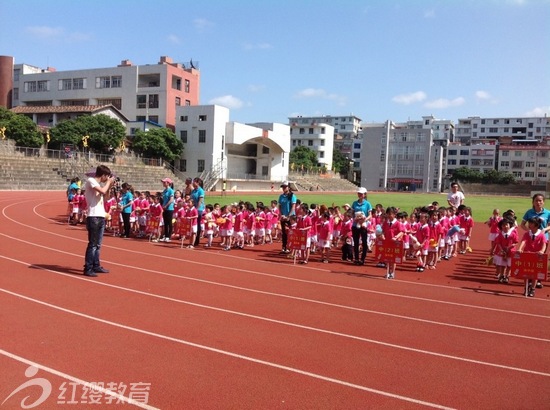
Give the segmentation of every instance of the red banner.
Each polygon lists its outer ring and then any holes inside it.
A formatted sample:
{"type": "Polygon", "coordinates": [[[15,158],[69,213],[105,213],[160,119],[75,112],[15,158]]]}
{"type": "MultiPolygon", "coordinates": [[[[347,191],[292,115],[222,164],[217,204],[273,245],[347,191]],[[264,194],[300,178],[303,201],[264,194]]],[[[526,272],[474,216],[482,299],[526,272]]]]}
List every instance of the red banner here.
{"type": "Polygon", "coordinates": [[[113,210],[111,214],[111,227],[116,229],[120,228],[120,224],[121,212],[120,210],[113,210]]]}
{"type": "Polygon", "coordinates": [[[288,243],[288,249],[293,250],[305,250],[307,245],[307,235],[308,231],[296,229],[289,230],[288,243]]]}
{"type": "Polygon", "coordinates": [[[402,241],[388,240],[376,239],[376,259],[382,261],[392,263],[403,263],[404,249],[402,241]]]}
{"type": "Polygon", "coordinates": [[[148,220],[147,224],[146,231],[147,234],[153,234],[157,233],[160,223],[160,217],[152,217],[148,220]]]}
{"type": "Polygon", "coordinates": [[[177,220],[178,224],[178,227],[177,234],[182,237],[191,237],[192,235],[192,220],[187,218],[181,218],[177,220]]]}
{"type": "Polygon", "coordinates": [[[530,252],[525,252],[521,253],[517,252],[512,256],[511,265],[511,270],[512,276],[521,279],[526,279],[546,281],[548,277],[548,255],[530,252]]]}

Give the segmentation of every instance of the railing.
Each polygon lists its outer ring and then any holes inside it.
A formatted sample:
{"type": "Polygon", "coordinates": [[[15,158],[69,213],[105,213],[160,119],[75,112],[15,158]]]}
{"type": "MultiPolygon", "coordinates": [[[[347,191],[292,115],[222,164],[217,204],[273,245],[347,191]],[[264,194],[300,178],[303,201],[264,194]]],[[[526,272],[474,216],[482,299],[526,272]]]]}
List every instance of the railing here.
{"type": "Polygon", "coordinates": [[[200,177],[203,181],[203,190],[207,191],[211,190],[216,184],[223,173],[223,160],[220,160],[217,164],[215,164],[209,172],[205,170],[201,173],[200,177]]]}

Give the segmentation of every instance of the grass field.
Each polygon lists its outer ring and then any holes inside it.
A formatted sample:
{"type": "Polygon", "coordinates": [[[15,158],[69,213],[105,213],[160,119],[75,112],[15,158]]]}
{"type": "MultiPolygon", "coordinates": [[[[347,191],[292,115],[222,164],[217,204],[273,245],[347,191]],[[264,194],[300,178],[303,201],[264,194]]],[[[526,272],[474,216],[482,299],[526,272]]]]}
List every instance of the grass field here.
{"type": "MultiPolygon", "coordinates": [[[[472,208],[474,220],[481,223],[486,221],[492,214],[494,208],[498,208],[501,214],[509,209],[515,210],[518,220],[522,218],[526,210],[531,207],[531,198],[525,197],[485,196],[472,196],[466,196],[465,204],[472,208]]],[[[440,206],[447,206],[446,194],[398,193],[372,192],[368,194],[368,200],[374,206],[379,203],[385,207],[394,206],[410,213],[416,207],[430,204],[434,201],[439,202],[440,206]]],[[[358,197],[353,193],[296,192],[296,196],[303,202],[308,203],[324,204],[328,206],[336,205],[341,206],[346,203],[350,204],[358,197]]],[[[265,204],[269,204],[271,200],[277,200],[281,192],[277,191],[271,194],[230,192],[225,196],[207,194],[206,203],[212,203],[228,204],[242,200],[254,203],[261,201],[265,204]]]]}

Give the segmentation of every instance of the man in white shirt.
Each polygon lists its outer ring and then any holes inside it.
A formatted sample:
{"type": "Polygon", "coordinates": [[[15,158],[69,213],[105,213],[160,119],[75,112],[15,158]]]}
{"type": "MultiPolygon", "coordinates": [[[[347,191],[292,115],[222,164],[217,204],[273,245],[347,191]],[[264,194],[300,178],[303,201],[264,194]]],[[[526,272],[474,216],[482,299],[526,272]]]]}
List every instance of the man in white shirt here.
{"type": "Polygon", "coordinates": [[[451,185],[451,192],[448,193],[447,200],[448,204],[456,210],[458,206],[463,204],[465,199],[465,198],[464,194],[460,191],[458,189],[458,185],[455,181],[451,185]]]}
{"type": "Polygon", "coordinates": [[[105,215],[104,200],[110,197],[111,188],[114,183],[115,179],[108,167],[104,165],[99,165],[96,170],[95,175],[88,178],[85,184],[84,189],[88,210],[86,222],[86,226],[88,233],[88,243],[85,255],[84,275],[90,277],[97,277],[97,273],[108,273],[109,271],[101,266],[100,261],[100,250],[105,227],[105,215]]]}

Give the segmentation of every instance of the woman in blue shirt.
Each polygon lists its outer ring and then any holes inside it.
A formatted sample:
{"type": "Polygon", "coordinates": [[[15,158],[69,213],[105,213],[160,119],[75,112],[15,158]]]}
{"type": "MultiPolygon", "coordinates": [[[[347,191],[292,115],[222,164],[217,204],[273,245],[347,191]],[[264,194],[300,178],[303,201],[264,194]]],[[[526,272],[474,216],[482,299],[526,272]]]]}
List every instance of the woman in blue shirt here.
{"type": "Polygon", "coordinates": [[[353,210],[354,216],[354,222],[352,228],[352,232],[354,251],[354,264],[359,265],[363,265],[365,261],[368,249],[367,242],[368,237],[367,224],[371,217],[372,206],[366,198],[367,192],[367,188],[362,187],[357,190],[358,199],[352,203],[351,209],[353,210]],[[360,239],[362,246],[361,257],[359,260],[359,251],[360,239]]]}
{"type": "Polygon", "coordinates": [[[171,237],[173,232],[173,227],[172,223],[174,211],[174,191],[172,185],[172,180],[169,178],[165,178],[160,181],[163,183],[164,189],[162,193],[163,223],[164,221],[164,237],[159,241],[170,242],[171,237]]]}
{"type": "Polygon", "coordinates": [[[121,186],[121,196],[119,204],[121,211],[121,215],[123,220],[123,224],[124,232],[119,236],[129,238],[131,225],[130,224],[130,216],[132,211],[133,199],[133,189],[131,185],[125,182],[121,186]]]}
{"type": "Polygon", "coordinates": [[[197,177],[192,181],[193,189],[190,195],[194,205],[198,212],[198,219],[197,232],[195,240],[194,247],[199,246],[202,229],[201,224],[202,219],[202,215],[205,209],[205,193],[203,187],[203,182],[201,178],[197,177]]]}

